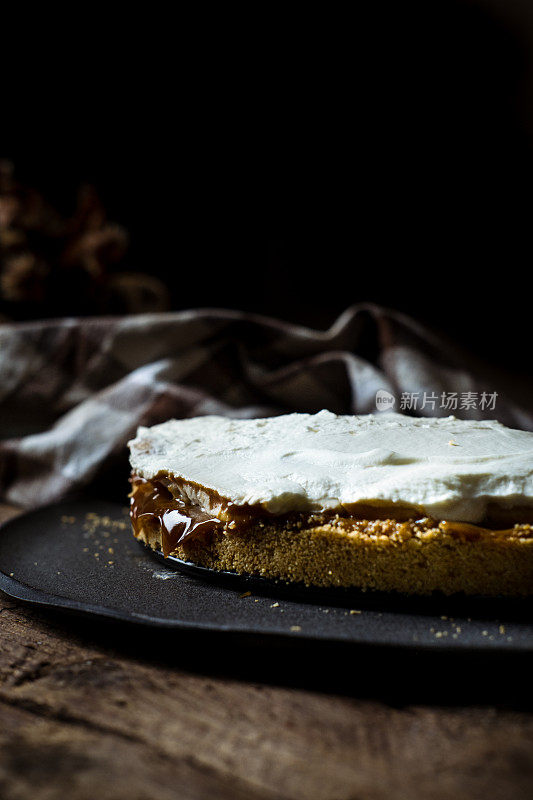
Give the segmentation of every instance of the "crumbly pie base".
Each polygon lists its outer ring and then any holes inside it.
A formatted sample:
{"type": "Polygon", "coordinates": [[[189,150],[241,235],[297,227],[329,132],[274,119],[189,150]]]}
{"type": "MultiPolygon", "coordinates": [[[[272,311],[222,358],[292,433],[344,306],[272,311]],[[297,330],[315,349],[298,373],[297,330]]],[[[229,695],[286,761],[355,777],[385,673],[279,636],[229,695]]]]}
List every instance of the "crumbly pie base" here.
{"type": "MultiPolygon", "coordinates": [[[[491,530],[473,525],[441,522],[430,519],[354,519],[350,517],[312,515],[308,517],[257,519],[242,527],[225,524],[208,526],[196,535],[190,535],[170,545],[158,515],[132,515],[135,536],[152,548],[204,567],[321,587],[356,587],[364,590],[395,591],[406,594],[427,595],[437,591],[448,595],[456,593],[491,596],[525,596],[533,593],[533,530],[531,524],[519,524],[504,530],[491,530]]],[[[131,504],[135,505],[136,485],[134,480],[131,504]]]]}

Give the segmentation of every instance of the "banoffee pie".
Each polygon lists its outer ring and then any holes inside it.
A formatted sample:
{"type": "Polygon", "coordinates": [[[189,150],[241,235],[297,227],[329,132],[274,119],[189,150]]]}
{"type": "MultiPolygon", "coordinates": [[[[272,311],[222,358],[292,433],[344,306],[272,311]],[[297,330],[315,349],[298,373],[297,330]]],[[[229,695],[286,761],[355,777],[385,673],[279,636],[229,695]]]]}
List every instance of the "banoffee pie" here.
{"type": "Polygon", "coordinates": [[[533,433],[509,429],[495,421],[466,421],[453,418],[412,418],[392,413],[344,417],[323,410],[315,415],[297,413],[263,419],[235,419],[213,416],[170,421],[149,428],[141,427],[131,442],[131,518],[135,537],[157,551],[207,568],[321,587],[357,587],[364,590],[396,591],[409,594],[429,594],[435,591],[452,594],[524,596],[533,593],[533,433]]]}

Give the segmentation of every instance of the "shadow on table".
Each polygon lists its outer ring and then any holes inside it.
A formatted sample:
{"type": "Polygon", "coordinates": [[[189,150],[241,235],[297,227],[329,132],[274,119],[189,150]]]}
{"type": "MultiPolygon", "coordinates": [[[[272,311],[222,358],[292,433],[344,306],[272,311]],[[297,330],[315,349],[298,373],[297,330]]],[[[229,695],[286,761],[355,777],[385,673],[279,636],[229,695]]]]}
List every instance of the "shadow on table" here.
{"type": "Polygon", "coordinates": [[[35,612],[37,615],[86,645],[98,647],[110,654],[182,671],[239,681],[280,686],[379,701],[398,707],[421,704],[454,706],[463,705],[485,705],[505,707],[523,711],[533,709],[531,678],[533,671],[533,653],[505,652],[464,652],[346,644],[273,637],[266,639],[240,634],[213,632],[193,632],[148,628],[107,619],[75,618],[67,611],[35,612]]]}

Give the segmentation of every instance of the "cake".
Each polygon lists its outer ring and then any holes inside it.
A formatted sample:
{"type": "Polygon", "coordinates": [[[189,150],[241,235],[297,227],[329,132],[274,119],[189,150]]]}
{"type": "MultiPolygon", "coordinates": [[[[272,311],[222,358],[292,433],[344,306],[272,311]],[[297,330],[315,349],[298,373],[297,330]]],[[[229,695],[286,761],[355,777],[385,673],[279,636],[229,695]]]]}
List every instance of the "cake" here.
{"type": "Polygon", "coordinates": [[[322,587],[345,587],[426,595],[436,591],[451,594],[524,596],[533,592],[533,433],[510,429],[497,422],[448,418],[414,418],[392,413],[359,416],[337,415],[325,410],[313,415],[296,413],[263,419],[237,419],[215,416],[169,421],[149,428],[141,427],[131,442],[131,517],[134,535],[151,548],[210,569],[322,587]]]}

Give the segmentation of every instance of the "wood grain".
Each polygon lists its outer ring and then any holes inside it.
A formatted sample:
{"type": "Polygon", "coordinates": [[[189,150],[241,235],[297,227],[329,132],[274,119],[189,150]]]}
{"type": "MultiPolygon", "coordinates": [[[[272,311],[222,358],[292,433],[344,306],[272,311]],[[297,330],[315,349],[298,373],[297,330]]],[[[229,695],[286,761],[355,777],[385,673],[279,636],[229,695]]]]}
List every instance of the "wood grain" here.
{"type": "MultiPolygon", "coordinates": [[[[62,614],[41,612],[0,595],[0,797],[4,800],[72,798],[160,798],[256,800],[345,800],[473,798],[500,800],[530,797],[533,783],[533,716],[523,711],[486,705],[449,707],[411,704],[408,690],[398,707],[365,695],[364,686],[358,687],[358,663],[353,664],[353,696],[292,686],[273,685],[266,680],[239,679],[209,667],[209,644],[198,654],[204,670],[191,670],[191,641],[118,625],[86,622],[62,614]]],[[[388,668],[390,680],[401,680],[392,660],[388,668]]],[[[223,650],[211,655],[217,666],[227,658],[223,650]]],[[[320,673],[321,664],[306,663],[301,668],[320,673]]],[[[436,679],[458,681],[461,675],[444,675],[436,679]]]]}

